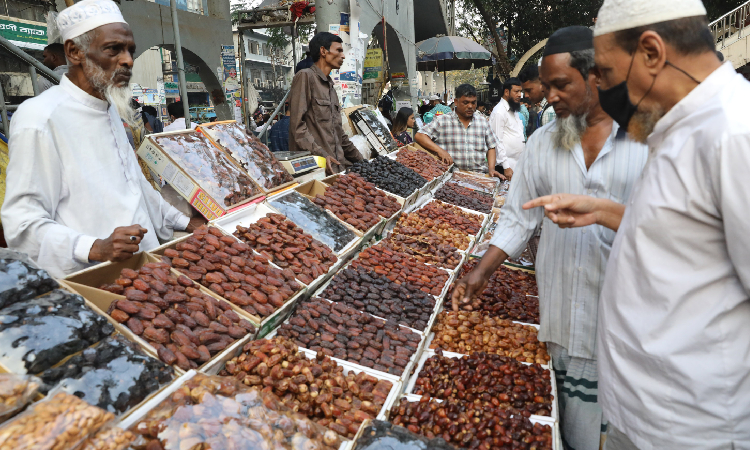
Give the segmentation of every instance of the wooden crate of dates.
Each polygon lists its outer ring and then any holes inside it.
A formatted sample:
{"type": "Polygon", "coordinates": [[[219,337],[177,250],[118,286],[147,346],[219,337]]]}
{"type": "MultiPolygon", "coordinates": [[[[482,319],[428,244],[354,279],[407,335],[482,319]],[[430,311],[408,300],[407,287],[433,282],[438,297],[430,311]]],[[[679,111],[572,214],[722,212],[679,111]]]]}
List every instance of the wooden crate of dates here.
{"type": "MultiPolygon", "coordinates": [[[[538,292],[534,275],[501,266],[492,274],[484,291],[471,299],[469,303],[461,304],[461,309],[468,311],[483,311],[492,317],[530,324],[539,325],[539,298],[534,295],[538,292]],[[532,295],[526,293],[535,293],[532,295]]],[[[455,279],[459,280],[475,268],[479,260],[474,259],[465,263],[461,270],[461,274],[455,279]]],[[[451,298],[455,284],[449,289],[447,298],[451,298]]]]}
{"type": "Polygon", "coordinates": [[[383,418],[398,397],[401,390],[401,384],[397,376],[384,374],[343,362],[337,362],[323,354],[300,349],[295,341],[281,336],[249,342],[232,354],[225,356],[207,369],[207,373],[234,377],[245,385],[258,387],[276,394],[287,407],[336,432],[344,438],[351,439],[356,435],[364,421],[368,419],[383,418]]]}
{"type": "Polygon", "coordinates": [[[301,303],[293,315],[276,330],[277,335],[292,338],[300,347],[317,352],[321,352],[336,359],[366,367],[381,372],[403,377],[410,372],[416,361],[424,341],[423,337],[419,332],[356,310],[342,303],[335,303],[324,299],[314,298],[301,303]]]}
{"type": "Polygon", "coordinates": [[[442,402],[438,400],[414,395],[404,395],[389,412],[388,417],[392,424],[406,427],[408,430],[431,439],[441,437],[447,442],[457,448],[505,449],[544,450],[562,450],[559,443],[557,424],[513,414],[511,411],[495,406],[480,406],[474,403],[464,402],[442,402]]]}
{"type": "Polygon", "coordinates": [[[497,406],[509,410],[514,413],[544,421],[557,421],[559,417],[557,409],[557,393],[554,370],[540,364],[524,363],[509,357],[481,352],[465,355],[449,352],[426,350],[421,356],[412,375],[406,384],[405,393],[426,396],[443,401],[465,401],[497,406]]]}
{"type": "Polygon", "coordinates": [[[457,312],[444,310],[438,316],[433,329],[434,334],[427,339],[429,348],[464,354],[471,354],[477,352],[486,352],[511,357],[519,361],[547,365],[550,359],[545,343],[538,340],[536,327],[514,323],[508,320],[493,318],[487,314],[479,311],[461,311],[457,312]]]}
{"type": "Polygon", "coordinates": [[[175,365],[182,370],[197,369],[238,340],[249,339],[255,336],[257,330],[240,309],[228,302],[210,295],[208,291],[184,275],[172,271],[167,262],[145,262],[155,258],[145,254],[138,254],[129,260],[116,264],[106,265],[74,276],[67,282],[118,323],[123,324],[144,348],[169,365],[175,365]],[[111,273],[120,268],[119,278],[112,280],[111,273]],[[92,288],[92,284],[100,284],[100,289],[92,288]]]}
{"type": "Polygon", "coordinates": [[[291,304],[305,292],[304,286],[297,281],[295,273],[290,269],[280,269],[271,263],[268,256],[256,252],[248,245],[238,241],[235,237],[226,235],[218,228],[205,226],[196,230],[194,234],[182,240],[156,250],[155,254],[160,256],[173,265],[175,269],[239,308],[253,324],[260,328],[268,328],[282,321],[291,304]]]}

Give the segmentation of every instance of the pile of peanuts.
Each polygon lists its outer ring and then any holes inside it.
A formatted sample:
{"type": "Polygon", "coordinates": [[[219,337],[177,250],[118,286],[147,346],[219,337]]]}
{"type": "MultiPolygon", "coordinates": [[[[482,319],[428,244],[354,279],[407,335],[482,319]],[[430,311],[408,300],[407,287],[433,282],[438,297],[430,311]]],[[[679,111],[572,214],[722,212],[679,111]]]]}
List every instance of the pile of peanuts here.
{"type": "Polygon", "coordinates": [[[537,340],[537,329],[532,326],[516,324],[508,320],[491,318],[488,314],[477,311],[463,311],[455,312],[446,310],[439,314],[434,328],[435,336],[429,347],[468,355],[477,352],[483,352],[510,357],[522,362],[548,364],[550,358],[547,352],[545,343],[537,340]]]}
{"type": "Polygon", "coordinates": [[[326,273],[338,260],[332,250],[315,239],[281,214],[270,213],[265,217],[247,227],[237,226],[237,231],[233,234],[258,252],[267,256],[277,265],[283,269],[289,268],[293,271],[299,281],[308,285],[320,276],[326,273]]]}
{"type": "Polygon", "coordinates": [[[256,331],[255,327],[236,313],[229,303],[218,300],[202,292],[194,282],[185,276],[176,277],[169,270],[168,263],[147,263],[137,271],[125,268],[121,272],[121,277],[115,283],[125,287],[125,298],[112,302],[108,312],[118,323],[123,323],[134,333],[145,339],[155,348],[160,359],[168,365],[175,364],[183,370],[195,369],[236,340],[256,331]]]}
{"type": "Polygon", "coordinates": [[[269,316],[281,307],[303,287],[297,282],[295,273],[290,269],[281,270],[272,266],[267,256],[256,254],[248,245],[222,233],[218,228],[202,226],[185,240],[177,243],[174,249],[169,248],[164,251],[164,256],[175,268],[248,313],[261,319],[269,316]]]}
{"type": "Polygon", "coordinates": [[[411,256],[389,250],[379,245],[375,245],[362,251],[351,264],[352,268],[356,269],[361,267],[384,276],[391,281],[401,284],[409,284],[431,295],[440,296],[450,276],[445,270],[419,262],[411,256]]]}
{"type": "Polygon", "coordinates": [[[443,400],[476,402],[506,409],[512,408],[527,416],[534,415],[551,416],[553,398],[550,371],[537,364],[524,364],[508,357],[480,352],[458,358],[444,357],[439,349],[437,354],[427,359],[418,375],[413,393],[443,400]]]}
{"type": "Polygon", "coordinates": [[[290,338],[303,347],[326,355],[362,365],[379,371],[401,376],[411,357],[417,351],[422,336],[391,321],[385,321],[355,310],[342,303],[334,303],[321,299],[314,298],[300,304],[292,317],[278,328],[278,335],[290,338]]]}
{"type": "Polygon", "coordinates": [[[388,218],[400,211],[401,206],[393,197],[378,189],[374,185],[355,173],[350,173],[345,175],[339,175],[335,183],[326,189],[324,196],[317,195],[313,202],[318,205],[333,212],[338,218],[361,231],[365,232],[380,222],[381,217],[388,218]]]}
{"type": "Polygon", "coordinates": [[[379,413],[393,385],[390,381],[378,379],[364,372],[343,374],[343,367],[320,352],[315,359],[309,359],[299,351],[296,343],[284,337],[276,337],[246,343],[241,354],[227,362],[220,375],[233,377],[249,386],[258,386],[277,395],[286,406],[349,439],[353,438],[364,420],[375,418],[379,413]]]}
{"type": "Polygon", "coordinates": [[[84,439],[98,431],[105,424],[113,420],[115,416],[97,407],[92,406],[75,396],[61,392],[48,399],[37,403],[24,413],[4,424],[0,430],[0,450],[39,449],[62,450],[74,448],[84,439]]]}

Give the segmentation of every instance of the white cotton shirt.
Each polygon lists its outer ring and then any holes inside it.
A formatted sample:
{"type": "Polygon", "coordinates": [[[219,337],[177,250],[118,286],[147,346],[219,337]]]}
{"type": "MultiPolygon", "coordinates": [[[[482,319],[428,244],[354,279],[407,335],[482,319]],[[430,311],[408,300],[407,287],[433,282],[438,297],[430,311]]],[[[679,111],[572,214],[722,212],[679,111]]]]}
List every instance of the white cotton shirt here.
{"type": "Polygon", "coordinates": [[[510,168],[514,170],[517,163],[525,148],[524,128],[520,116],[515,112],[511,111],[509,103],[505,99],[501,99],[492,112],[489,119],[490,125],[497,138],[497,162],[503,164],[504,168],[510,168]],[[504,162],[501,158],[500,155],[504,155],[504,162]]]}
{"type": "Polygon", "coordinates": [[[116,227],[138,224],[149,230],[140,244],[140,250],[145,251],[159,246],[158,238],[171,239],[174,229],[183,230],[190,220],[163,200],[143,176],[135,154],[128,142],[123,124],[114,107],[84,92],[64,76],[60,84],[21,104],[11,121],[9,141],[10,160],[7,169],[6,192],[1,214],[6,240],[11,249],[26,253],[53,276],[61,277],[89,266],[88,255],[95,240],[109,237],[116,227]]]}
{"type": "MultiPolygon", "coordinates": [[[[39,89],[40,94],[55,85],[54,83],[50,81],[46,78],[40,75],[39,75],[37,79],[37,85],[39,89]]],[[[63,75],[67,73],[68,69],[68,65],[60,65],[51,71],[62,78],[63,75]]]]}
{"type": "MultiPolygon", "coordinates": [[[[169,125],[165,126],[163,131],[165,132],[186,130],[186,121],[184,117],[178,118],[173,122],[169,125]]],[[[191,129],[195,129],[198,125],[194,122],[191,122],[191,129]]]]}
{"type": "Polygon", "coordinates": [[[640,449],[750,449],[750,189],[750,117],[742,100],[750,97],[750,84],[727,63],[720,67],[675,106],[658,123],[647,141],[652,155],[630,199],[611,252],[601,296],[598,322],[599,398],[605,417],[640,449]]]}

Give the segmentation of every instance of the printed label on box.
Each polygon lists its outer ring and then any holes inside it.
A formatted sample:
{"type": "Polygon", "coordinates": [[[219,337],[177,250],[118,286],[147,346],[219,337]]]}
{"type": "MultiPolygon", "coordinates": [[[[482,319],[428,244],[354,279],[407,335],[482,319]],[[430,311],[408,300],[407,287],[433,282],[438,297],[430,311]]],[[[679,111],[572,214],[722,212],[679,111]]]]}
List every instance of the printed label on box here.
{"type": "Polygon", "coordinates": [[[165,168],[163,173],[163,177],[166,181],[171,183],[174,176],[177,172],[177,170],[175,166],[174,165],[170,163],[165,168]]]}
{"type": "Polygon", "coordinates": [[[184,195],[189,196],[193,189],[193,184],[191,181],[181,174],[177,173],[171,183],[174,187],[184,195]]]}

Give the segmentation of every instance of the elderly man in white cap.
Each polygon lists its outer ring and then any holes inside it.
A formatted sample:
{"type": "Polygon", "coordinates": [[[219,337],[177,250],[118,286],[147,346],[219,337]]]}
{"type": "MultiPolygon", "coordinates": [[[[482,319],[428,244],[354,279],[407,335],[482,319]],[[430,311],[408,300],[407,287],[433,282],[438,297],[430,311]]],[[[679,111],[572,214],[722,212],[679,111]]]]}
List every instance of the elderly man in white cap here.
{"type": "Polygon", "coordinates": [[[6,239],[10,248],[26,253],[54,276],[61,277],[97,262],[122,260],[141,250],[148,250],[159,245],[159,239],[170,239],[174,231],[192,228],[188,218],[164,201],[144,178],[135,155],[129,144],[120,117],[131,118],[129,85],[135,46],[132,32],[115,3],[109,0],[84,0],[59,13],[57,20],[70,69],[59,85],[21,104],[11,123],[9,141],[10,161],[8,166],[6,195],[1,213],[6,239]]]}
{"type": "Polygon", "coordinates": [[[750,220],[750,118],[741,99],[750,98],[750,84],[729,65],[719,63],[701,0],[604,0],[595,28],[596,63],[602,74],[600,100],[605,110],[632,135],[648,144],[652,155],[626,206],[587,197],[558,195],[529,203],[529,207],[544,204],[548,217],[562,226],[582,226],[595,222],[619,230],[614,242],[599,305],[598,344],[600,402],[610,424],[605,449],[750,449],[750,220]]]}

